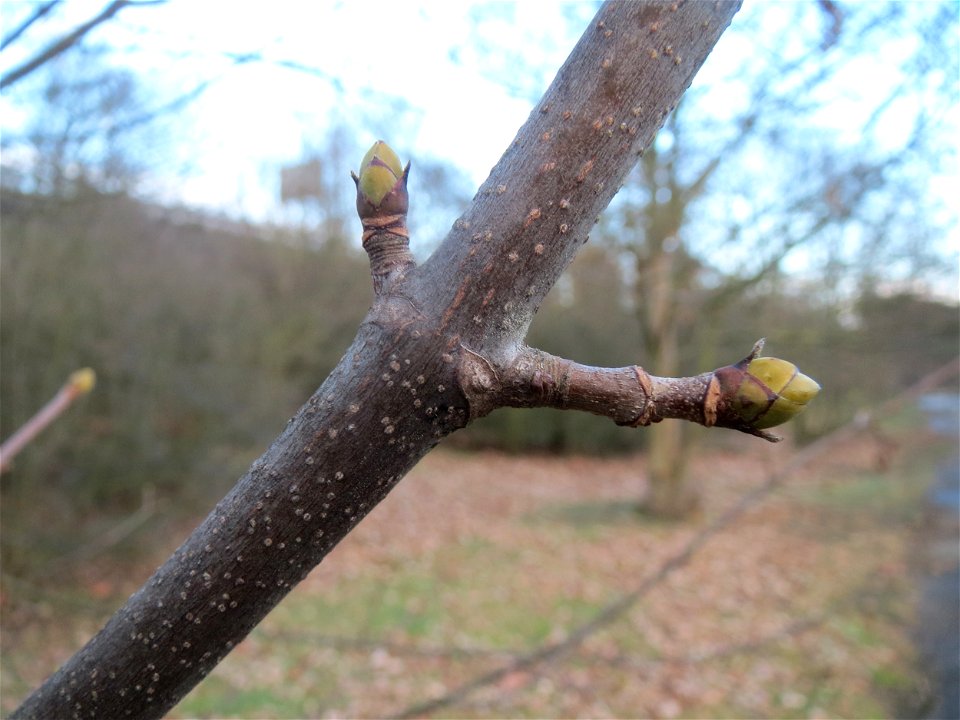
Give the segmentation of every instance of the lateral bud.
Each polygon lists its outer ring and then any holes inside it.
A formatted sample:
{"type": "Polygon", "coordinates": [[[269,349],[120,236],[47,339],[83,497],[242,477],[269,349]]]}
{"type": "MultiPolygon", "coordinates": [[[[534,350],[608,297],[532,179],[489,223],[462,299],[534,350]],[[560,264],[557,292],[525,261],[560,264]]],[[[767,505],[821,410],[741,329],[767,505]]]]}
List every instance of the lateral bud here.
{"type": "Polygon", "coordinates": [[[378,140],[366,153],[361,163],[359,175],[351,173],[357,189],[356,207],[363,227],[362,244],[369,257],[375,294],[379,296],[405,269],[415,265],[409,250],[409,234],[406,224],[408,205],[407,181],[410,165],[402,167],[398,156],[385,142],[378,140]]]}

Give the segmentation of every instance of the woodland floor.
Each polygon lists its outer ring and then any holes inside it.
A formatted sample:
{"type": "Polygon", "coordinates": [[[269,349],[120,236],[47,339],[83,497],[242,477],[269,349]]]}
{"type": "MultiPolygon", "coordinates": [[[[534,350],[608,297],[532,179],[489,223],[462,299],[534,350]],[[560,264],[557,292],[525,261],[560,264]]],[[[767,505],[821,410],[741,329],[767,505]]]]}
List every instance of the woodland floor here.
{"type": "MultiPolygon", "coordinates": [[[[441,695],[540,646],[559,641],[639,585],[725,509],[787,461],[793,449],[738,437],[722,449],[704,449],[691,468],[702,480],[703,510],[689,523],[655,523],[634,510],[643,482],[643,457],[609,459],[530,457],[435,451],[170,715],[175,718],[386,717],[441,695]]],[[[888,431],[890,444],[860,436],[808,465],[707,544],[636,603],[571,650],[536,666],[514,670],[429,715],[433,717],[919,717],[930,710],[931,688],[922,671],[913,639],[921,579],[942,560],[922,552],[923,494],[936,464],[951,444],[905,426],[888,431]]],[[[79,585],[45,588],[37,594],[8,585],[3,594],[2,710],[6,712],[86,639],[166,555],[119,570],[102,556],[84,568],[79,585]]]]}

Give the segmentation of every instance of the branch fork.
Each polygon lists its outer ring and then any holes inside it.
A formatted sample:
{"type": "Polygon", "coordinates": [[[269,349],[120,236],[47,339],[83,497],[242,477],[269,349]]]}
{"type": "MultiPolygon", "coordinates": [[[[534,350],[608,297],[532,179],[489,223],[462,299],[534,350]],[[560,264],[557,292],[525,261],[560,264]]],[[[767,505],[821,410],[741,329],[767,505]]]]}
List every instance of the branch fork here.
{"type": "Polygon", "coordinates": [[[799,410],[817,386],[787,362],[758,357],[693,378],[657,378],[636,367],[593,369],[522,345],[539,304],[573,258],[595,220],[684,91],[738,8],[738,2],[606,2],[588,30],[469,207],[428,261],[415,268],[408,247],[406,169],[383,142],[374,144],[354,178],[376,297],[372,309],[340,363],[206,519],[91,641],[25,701],[12,717],[162,717],[355,527],[433,446],[470,420],[502,406],[545,406],[589,411],[626,425],[642,425],[673,417],[760,432],[799,410]],[[650,52],[671,45],[683,54],[683,63],[650,52]]]}

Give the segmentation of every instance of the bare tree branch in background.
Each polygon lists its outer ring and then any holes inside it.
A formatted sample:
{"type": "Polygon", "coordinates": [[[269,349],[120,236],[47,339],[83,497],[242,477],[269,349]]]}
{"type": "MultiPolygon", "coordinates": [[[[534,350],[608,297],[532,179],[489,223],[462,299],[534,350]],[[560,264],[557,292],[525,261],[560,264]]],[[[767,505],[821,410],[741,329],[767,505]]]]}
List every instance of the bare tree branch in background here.
{"type": "Polygon", "coordinates": [[[131,5],[154,4],[148,1],[139,3],[134,3],[129,0],[114,0],[98,15],[78,27],[3,76],[0,80],[0,90],[6,89],[27,76],[77,43],[88,33],[111,18],[126,6],[131,5]]]}
{"type": "Polygon", "coordinates": [[[6,37],[0,43],[0,51],[5,49],[14,42],[32,25],[43,17],[49,12],[58,4],[60,0],[52,0],[48,2],[39,4],[32,14],[26,19],[6,37]]]}
{"type": "MultiPolygon", "coordinates": [[[[109,134],[121,133],[153,121],[162,116],[181,111],[201,97],[208,88],[222,78],[225,73],[198,82],[195,86],[177,97],[147,111],[119,120],[105,131],[109,134]]],[[[234,67],[259,60],[257,56],[250,54],[233,56],[234,67]]]]}

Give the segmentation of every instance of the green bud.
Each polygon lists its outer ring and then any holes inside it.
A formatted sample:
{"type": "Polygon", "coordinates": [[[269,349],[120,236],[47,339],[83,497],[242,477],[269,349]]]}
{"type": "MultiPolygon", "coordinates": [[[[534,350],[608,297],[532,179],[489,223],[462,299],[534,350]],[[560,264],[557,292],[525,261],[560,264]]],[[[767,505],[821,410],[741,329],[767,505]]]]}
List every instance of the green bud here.
{"type": "Polygon", "coordinates": [[[737,416],[749,424],[754,426],[756,419],[771,406],[770,392],[764,385],[755,378],[745,374],[741,383],[737,389],[733,399],[733,407],[737,416]]]}
{"type": "Polygon", "coordinates": [[[736,391],[733,404],[735,412],[755,429],[762,430],[785,423],[801,412],[809,401],[819,393],[820,385],[808,376],[800,372],[794,364],[784,360],[768,357],[759,357],[751,360],[745,369],[742,381],[736,391]]]}
{"type": "Polygon", "coordinates": [[[366,167],[376,164],[382,165],[387,168],[394,174],[395,178],[399,178],[403,173],[401,161],[394,151],[383,140],[378,140],[366,153],[361,162],[361,177],[366,167]]]}
{"type": "Polygon", "coordinates": [[[358,189],[358,201],[361,199],[373,207],[379,207],[384,200],[397,186],[405,177],[405,173],[397,154],[384,142],[378,140],[366,153],[361,164],[359,177],[355,177],[358,189]]]}

